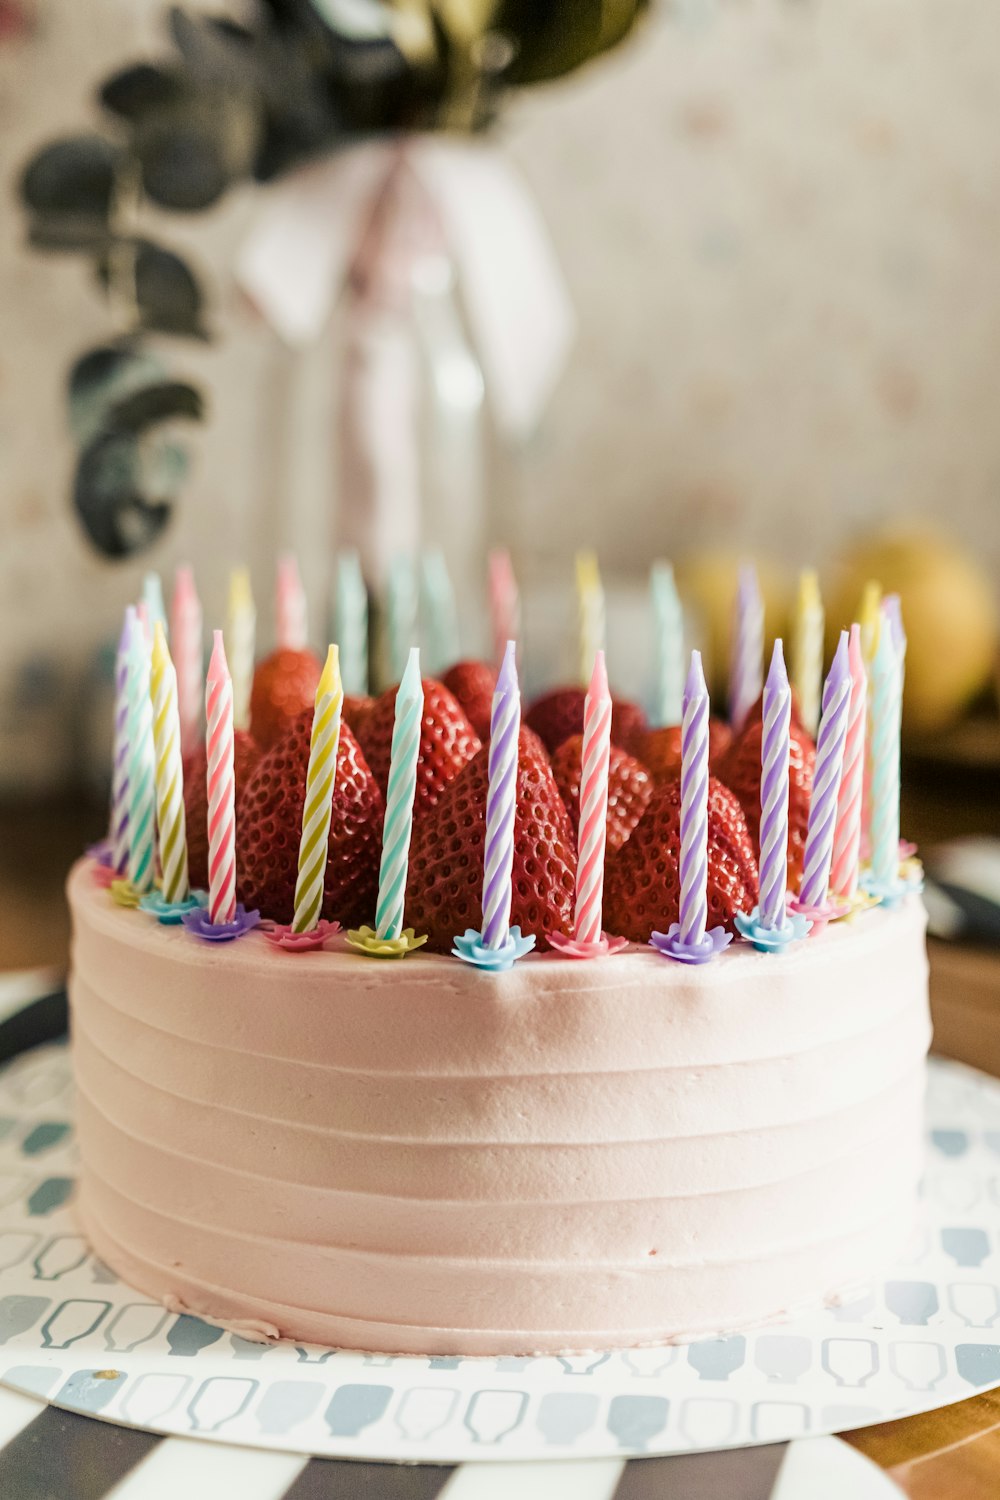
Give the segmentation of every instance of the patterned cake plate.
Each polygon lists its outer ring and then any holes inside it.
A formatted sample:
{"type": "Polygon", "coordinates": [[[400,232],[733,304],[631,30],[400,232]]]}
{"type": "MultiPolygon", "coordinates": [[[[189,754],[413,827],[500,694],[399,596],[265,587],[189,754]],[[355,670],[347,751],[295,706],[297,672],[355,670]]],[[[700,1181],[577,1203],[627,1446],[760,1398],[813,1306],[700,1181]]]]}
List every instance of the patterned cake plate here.
{"type": "Polygon", "coordinates": [[[906,1255],[885,1278],[850,1301],[741,1334],[667,1347],[563,1357],[470,1359],[374,1356],[288,1343],[262,1347],[189,1316],[175,1316],[121,1282],[87,1250],[70,1210],[75,1160],[69,1058],[57,1043],[21,1056],[0,1073],[0,1382],[57,1406],[142,1430],[328,1457],[449,1464],[473,1461],[604,1458],[714,1450],[832,1433],[948,1404],[1000,1382],[1000,1083],[958,1064],[932,1060],[928,1102],[929,1159],[921,1221],[906,1255]]]}

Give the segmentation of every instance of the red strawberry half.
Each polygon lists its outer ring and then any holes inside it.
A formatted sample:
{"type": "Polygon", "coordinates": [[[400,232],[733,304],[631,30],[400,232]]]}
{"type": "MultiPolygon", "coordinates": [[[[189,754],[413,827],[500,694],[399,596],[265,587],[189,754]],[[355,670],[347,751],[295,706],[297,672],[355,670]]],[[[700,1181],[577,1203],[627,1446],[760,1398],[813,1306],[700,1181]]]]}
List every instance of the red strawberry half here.
{"type": "MultiPolygon", "coordinates": [[[[627,843],[607,861],[604,896],[604,923],[607,930],[641,943],[647,941],[653,931],[666,931],[679,915],[680,803],[680,781],[672,781],[656,788],[646,812],[627,843]]],[[[752,909],[758,898],[758,875],[743,814],[736,796],[714,778],[709,779],[708,898],[708,928],[721,924],[732,930],[735,913],[752,909]]]]}
{"type": "MultiPolygon", "coordinates": [[[[437,803],[445,787],[480,749],[481,743],[455,697],[440,682],[426,678],[422,683],[424,696],[413,820],[418,823],[427,811],[437,803]]],[[[392,687],[379,697],[363,720],[358,737],[367,762],[383,795],[387,787],[395,711],[396,687],[392,687]]]]}
{"type": "MultiPolygon", "coordinates": [[[[746,727],[716,764],[715,773],[737,796],[743,809],[756,858],[759,854],[762,721],[752,713],[746,727]]],[[[789,777],[790,782],[788,864],[790,886],[796,890],[801,879],[815,759],[815,747],[810,737],[793,716],[790,739],[789,777]]]]}
{"type": "Polygon", "coordinates": [[[342,718],[350,727],[359,740],[365,722],[375,702],[374,698],[364,695],[346,695],[343,701],[342,718]]]}
{"type": "MultiPolygon", "coordinates": [[[[260,759],[237,802],[237,884],[240,898],[248,908],[258,908],[264,917],[287,923],[292,917],[313,714],[311,707],[299,715],[284,738],[260,759]]],[[[375,910],[384,808],[382,796],[348,725],[341,725],[322,915],[345,924],[371,921],[375,910]]]]}
{"type": "Polygon", "coordinates": [[[323,665],[311,651],[280,648],[259,664],[255,671],[250,704],[251,731],[261,750],[270,750],[286,732],[295,718],[307,708],[312,708],[323,665]]]}
{"type": "Polygon", "coordinates": [[[486,662],[471,660],[457,663],[443,676],[443,683],[453,694],[463,709],[477,735],[484,743],[489,739],[492,703],[497,677],[497,669],[486,662]]]}
{"type": "MultiPolygon", "coordinates": [[[[455,937],[469,928],[481,929],[486,796],[488,785],[488,747],[483,747],[444,790],[434,811],[415,827],[410,855],[405,921],[429,937],[429,948],[449,952],[455,937]]],[[[542,746],[534,735],[522,729],[519,744],[511,920],[525,934],[571,933],[576,871],[575,842],[571,825],[542,746]]]]}
{"type": "MultiPolygon", "coordinates": [[[[189,874],[191,885],[195,888],[208,888],[207,777],[207,749],[202,743],[184,766],[184,795],[189,874]]],[[[261,751],[247,731],[237,730],[234,737],[234,766],[236,797],[237,801],[260,757],[261,751]]]]}
{"type": "Polygon", "coordinates": [[[647,769],[655,782],[660,783],[678,778],[681,770],[681,749],[682,733],[680,725],[649,728],[637,732],[631,742],[632,753],[647,769]]]}
{"type": "MultiPolygon", "coordinates": [[[[612,745],[610,750],[607,825],[607,851],[611,852],[621,847],[629,837],[645,811],[653,792],[653,781],[645,766],[618,746],[612,745]]],[[[552,772],[570,818],[574,833],[578,839],[580,786],[582,769],[582,734],[564,741],[552,758],[552,772]]]]}
{"type": "MultiPolygon", "coordinates": [[[[564,687],[553,691],[534,701],[524,720],[539,736],[551,755],[567,739],[576,734],[582,734],[586,692],[583,687],[564,687]]],[[[641,707],[628,700],[613,698],[612,727],[612,742],[632,751],[631,738],[647,724],[641,707]]]]}

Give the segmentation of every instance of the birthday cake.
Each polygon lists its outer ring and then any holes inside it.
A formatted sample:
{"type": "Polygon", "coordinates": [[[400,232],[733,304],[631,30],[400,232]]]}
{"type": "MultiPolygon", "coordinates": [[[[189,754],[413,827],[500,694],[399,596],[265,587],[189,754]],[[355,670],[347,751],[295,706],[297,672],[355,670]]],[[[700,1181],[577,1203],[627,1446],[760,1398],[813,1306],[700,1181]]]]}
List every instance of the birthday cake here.
{"type": "MultiPolygon", "coordinates": [[[[898,837],[898,692],[903,656],[886,623],[869,682],[845,636],[828,675],[816,744],[795,713],[778,645],[760,702],[747,704],[735,734],[711,724],[699,663],[693,660],[678,726],[650,728],[609,697],[599,658],[590,689],[548,696],[521,720],[512,651],[499,676],[479,662],[421,681],[414,657],[383,698],[344,697],[335,651],[289,688],[293,643],[280,673],[258,667],[250,736],[234,725],[233,688],[218,639],[208,677],[208,742],[181,762],[182,716],[164,632],[130,618],[122,647],[113,819],[107,844],[75,865],[68,887],[74,930],[70,991],[80,1164],[77,1213],[96,1253],[142,1293],[253,1335],[409,1354],[521,1354],[638,1345],[739,1328],[845,1292],[891,1261],[911,1230],[921,1169],[924,1066],[929,1039],[924,923],[916,864],[898,837]],[[861,789],[865,742],[871,771],[863,821],[861,789]]],[[[170,622],[175,664],[183,658],[180,614],[170,622]]]]}

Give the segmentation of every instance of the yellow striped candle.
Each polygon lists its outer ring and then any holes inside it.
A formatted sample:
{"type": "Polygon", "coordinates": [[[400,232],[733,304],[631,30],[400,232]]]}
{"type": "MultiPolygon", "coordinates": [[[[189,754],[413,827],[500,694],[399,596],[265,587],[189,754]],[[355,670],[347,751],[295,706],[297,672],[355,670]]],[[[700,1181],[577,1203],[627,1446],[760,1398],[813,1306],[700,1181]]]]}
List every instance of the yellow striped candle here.
{"type": "Polygon", "coordinates": [[[823,673],[824,637],[824,614],[817,573],[810,568],[800,574],[799,585],[792,632],[792,686],[795,693],[802,722],[810,735],[815,738],[819,727],[823,673]]]}
{"type": "Polygon", "coordinates": [[[234,728],[245,729],[249,728],[250,705],[255,662],[256,611],[252,593],[249,573],[246,568],[237,568],[231,573],[225,636],[225,646],[232,682],[234,728]]]}
{"type": "Polygon", "coordinates": [[[292,926],[294,934],[313,931],[319,923],[322,909],[343,701],[343,689],[340,675],[338,646],[330,645],[316,693],[304,803],[292,926]]]}
{"type": "Polygon", "coordinates": [[[163,900],[171,904],[183,902],[189,894],[188,866],[176,672],[168,649],[163,621],[155,622],[151,664],[151,688],[155,758],[155,784],[162,892],[163,900]]]}
{"type": "Polygon", "coordinates": [[[576,581],[579,627],[579,680],[585,687],[589,685],[593,664],[598,652],[605,650],[606,624],[605,598],[596,555],[591,550],[576,554],[576,581]]]}

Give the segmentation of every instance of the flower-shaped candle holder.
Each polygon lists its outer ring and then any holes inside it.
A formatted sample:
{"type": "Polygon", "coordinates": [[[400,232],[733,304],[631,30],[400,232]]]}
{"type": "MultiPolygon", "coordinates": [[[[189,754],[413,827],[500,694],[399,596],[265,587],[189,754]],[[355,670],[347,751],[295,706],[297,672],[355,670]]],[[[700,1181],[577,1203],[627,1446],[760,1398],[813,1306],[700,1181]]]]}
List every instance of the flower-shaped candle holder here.
{"type": "Polygon", "coordinates": [[[117,905],[127,909],[134,909],[138,907],[143,894],[135,888],[127,877],[114,877],[110,882],[109,888],[112,898],[117,905]]]}
{"type": "Polygon", "coordinates": [[[290,952],[300,952],[317,951],[323,948],[328,940],[341,931],[341,923],[320,918],[315,928],[302,932],[296,932],[290,924],[284,924],[268,919],[260,923],[264,937],[274,946],[290,952]]]}
{"type": "Polygon", "coordinates": [[[140,909],[154,916],[162,925],[179,925],[186,914],[204,907],[208,901],[206,892],[191,891],[188,896],[178,902],[169,902],[164,899],[162,892],[157,890],[142,897],[139,902],[140,909]]]}
{"type": "Polygon", "coordinates": [[[504,943],[499,948],[489,948],[483,944],[481,933],[471,928],[454,940],[453,954],[464,961],[487,971],[502,972],[511,969],[514,963],[531,951],[535,944],[535,935],[523,937],[519,926],[512,926],[508,930],[504,943]]]}
{"type": "Polygon", "coordinates": [[[680,923],[672,923],[666,933],[654,932],[649,939],[649,945],[662,956],[690,965],[700,965],[716,957],[732,940],[732,936],[722,925],[706,931],[698,938],[685,940],[681,937],[680,923]]]}
{"type": "Polygon", "coordinates": [[[549,946],[563,957],[586,960],[612,956],[624,950],[628,945],[628,939],[602,932],[600,938],[592,942],[585,941],[556,932],[546,935],[549,946]]]}
{"type": "Polygon", "coordinates": [[[247,934],[260,924],[260,914],[258,910],[247,911],[242,904],[237,904],[233,920],[219,923],[212,923],[207,908],[199,908],[183,915],[182,922],[188,932],[204,941],[222,942],[235,940],[247,934]]]}
{"type": "Polygon", "coordinates": [[[416,936],[414,928],[405,928],[396,938],[380,937],[375,929],[366,925],[356,929],[348,930],[347,943],[356,950],[369,956],[388,959],[403,958],[409,953],[423,946],[427,941],[427,935],[416,936]]]}
{"type": "Polygon", "coordinates": [[[790,943],[803,940],[811,929],[809,918],[787,909],[781,926],[766,925],[761,918],[760,907],[756,906],[751,913],[737,913],[734,920],[739,934],[759,952],[771,954],[783,951],[790,943]]]}
{"type": "Polygon", "coordinates": [[[806,919],[810,923],[809,936],[816,937],[821,933],[829,922],[836,921],[850,914],[851,908],[850,903],[828,895],[823,902],[811,905],[802,901],[797,897],[789,899],[788,912],[806,919]]]}

